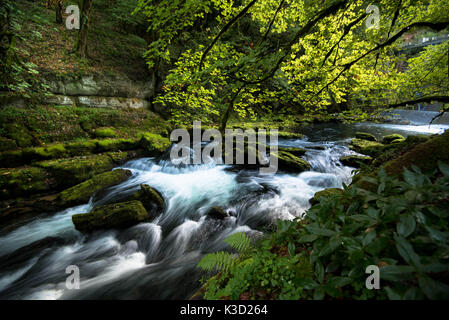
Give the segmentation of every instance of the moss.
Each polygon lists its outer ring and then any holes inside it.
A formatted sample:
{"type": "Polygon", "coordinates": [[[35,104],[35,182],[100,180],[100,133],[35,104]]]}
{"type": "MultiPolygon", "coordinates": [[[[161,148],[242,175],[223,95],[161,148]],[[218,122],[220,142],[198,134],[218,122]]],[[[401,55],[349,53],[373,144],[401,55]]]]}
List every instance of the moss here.
{"type": "Polygon", "coordinates": [[[15,141],[14,140],[3,137],[0,137],[0,151],[5,151],[17,149],[17,145],[15,141]]]}
{"type": "Polygon", "coordinates": [[[329,188],[315,193],[314,197],[309,200],[310,204],[313,205],[314,205],[320,202],[320,198],[322,197],[326,197],[334,195],[338,195],[344,192],[342,191],[344,190],[337,188],[329,188]]]}
{"type": "Polygon", "coordinates": [[[155,189],[147,185],[143,184],[140,187],[141,189],[132,195],[128,200],[137,200],[141,202],[147,211],[151,220],[159,215],[160,215],[165,208],[165,203],[164,199],[160,193],[155,189]]]}
{"type": "Polygon", "coordinates": [[[281,131],[279,132],[278,133],[278,138],[287,139],[303,139],[304,137],[304,135],[303,134],[290,132],[281,131]]]}
{"type": "Polygon", "coordinates": [[[97,150],[101,152],[110,151],[117,151],[122,150],[120,151],[130,150],[134,149],[138,147],[138,143],[136,140],[130,139],[107,139],[103,140],[97,140],[96,142],[97,146],[97,150]]]}
{"type": "Polygon", "coordinates": [[[118,184],[128,179],[132,175],[130,171],[122,169],[118,169],[113,171],[107,172],[97,175],[86,181],[68,189],[62,192],[58,196],[58,202],[62,207],[66,207],[73,206],[80,204],[87,203],[92,195],[99,191],[104,189],[118,184]]]}
{"type": "Polygon", "coordinates": [[[296,156],[300,157],[306,154],[307,150],[303,149],[304,148],[290,147],[278,147],[279,152],[280,151],[284,151],[292,154],[296,156]]]}
{"type": "Polygon", "coordinates": [[[382,140],[382,143],[385,144],[397,143],[405,140],[405,139],[402,135],[398,134],[393,134],[385,136],[384,136],[382,140]]]}
{"type": "Polygon", "coordinates": [[[49,171],[56,180],[59,187],[62,188],[67,188],[73,186],[91,178],[95,175],[111,170],[115,165],[111,158],[106,154],[99,154],[90,156],[65,159],[52,160],[36,163],[36,165],[49,171]]]}
{"type": "Polygon", "coordinates": [[[31,160],[42,160],[62,158],[68,155],[68,153],[63,144],[57,144],[50,146],[46,147],[42,147],[26,148],[23,151],[23,155],[26,159],[31,160]]]}
{"type": "Polygon", "coordinates": [[[368,155],[374,157],[380,154],[384,149],[384,145],[380,143],[372,141],[364,140],[358,138],[354,138],[351,142],[350,148],[362,154],[368,155]]]}
{"type": "Polygon", "coordinates": [[[6,134],[8,137],[16,142],[17,146],[22,147],[30,147],[34,145],[35,140],[34,138],[24,126],[16,123],[12,123],[5,126],[6,134]]]}
{"type": "Polygon", "coordinates": [[[289,172],[297,172],[297,173],[310,170],[311,166],[308,162],[290,153],[283,151],[278,151],[270,154],[270,162],[272,162],[274,157],[278,157],[278,166],[279,170],[289,172]]]}
{"type": "Polygon", "coordinates": [[[95,129],[93,133],[96,138],[113,138],[117,137],[117,135],[116,131],[112,128],[105,127],[107,128],[99,128],[95,129]]]}
{"type": "Polygon", "coordinates": [[[72,220],[77,230],[89,232],[100,229],[121,228],[126,228],[131,226],[148,220],[148,214],[144,207],[140,201],[130,201],[121,203],[102,206],[95,209],[92,212],[83,214],[77,214],[72,216],[72,220]]]}
{"type": "Polygon", "coordinates": [[[147,132],[140,135],[140,146],[146,149],[150,154],[151,155],[159,155],[161,154],[169,148],[171,144],[170,140],[161,136],[157,134],[147,132]]]}
{"type": "Polygon", "coordinates": [[[85,141],[73,142],[66,144],[65,149],[69,152],[71,156],[75,156],[88,155],[95,152],[97,147],[97,141],[95,140],[89,140],[85,141]]]}
{"type": "Polygon", "coordinates": [[[404,167],[410,169],[414,165],[421,169],[425,173],[431,172],[437,168],[438,161],[449,162],[449,129],[443,134],[432,138],[426,142],[417,145],[409,151],[395,159],[387,162],[385,165],[386,174],[392,175],[401,176],[404,167]]]}
{"type": "Polygon", "coordinates": [[[376,137],[373,135],[368,133],[362,132],[357,132],[355,136],[358,139],[370,141],[377,141],[376,137]]]}
{"type": "Polygon", "coordinates": [[[7,169],[0,170],[0,191],[1,189],[0,198],[3,199],[7,199],[15,197],[26,196],[42,192],[49,191],[51,188],[50,178],[47,172],[41,168],[31,167],[27,167],[25,168],[18,168],[9,170],[7,169]]]}
{"type": "Polygon", "coordinates": [[[348,156],[345,156],[341,158],[340,157],[340,161],[343,165],[351,167],[358,168],[363,164],[363,165],[367,165],[371,163],[373,159],[374,158],[367,156],[363,156],[352,155],[348,156]]]}

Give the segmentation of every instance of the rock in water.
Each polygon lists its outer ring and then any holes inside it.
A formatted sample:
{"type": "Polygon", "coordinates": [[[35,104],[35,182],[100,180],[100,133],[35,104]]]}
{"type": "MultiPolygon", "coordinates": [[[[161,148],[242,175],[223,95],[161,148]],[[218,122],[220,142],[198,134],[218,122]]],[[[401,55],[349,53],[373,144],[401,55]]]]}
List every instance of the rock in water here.
{"type": "Polygon", "coordinates": [[[313,205],[317,204],[320,202],[320,198],[322,197],[326,197],[339,194],[343,192],[343,190],[338,188],[329,188],[315,193],[314,197],[309,200],[310,204],[313,205]]]}
{"type": "Polygon", "coordinates": [[[370,141],[377,141],[376,137],[373,135],[368,133],[362,132],[357,132],[355,136],[358,139],[370,141]]]}
{"type": "Polygon", "coordinates": [[[396,143],[400,142],[405,141],[405,139],[402,135],[398,134],[392,134],[390,135],[384,136],[382,140],[382,143],[387,144],[396,143]]]}
{"type": "Polygon", "coordinates": [[[351,141],[350,149],[351,149],[362,154],[364,154],[375,157],[376,156],[380,154],[384,149],[384,145],[380,143],[373,141],[365,140],[357,138],[356,138],[351,141]]]}
{"type": "Polygon", "coordinates": [[[133,201],[107,205],[96,208],[89,213],[72,215],[72,220],[77,230],[88,232],[100,229],[121,228],[126,228],[148,220],[149,216],[146,210],[141,202],[135,200],[133,201]]]}
{"type": "Polygon", "coordinates": [[[292,147],[278,147],[279,152],[280,151],[284,151],[292,154],[298,157],[300,157],[306,154],[307,150],[303,149],[304,148],[292,147]]]}
{"type": "Polygon", "coordinates": [[[270,154],[270,162],[272,162],[272,157],[278,157],[278,168],[283,171],[290,172],[300,173],[301,172],[310,170],[311,166],[308,162],[288,152],[282,151],[278,151],[270,154]]]}
{"type": "Polygon", "coordinates": [[[343,165],[355,168],[360,168],[361,166],[361,164],[363,164],[367,165],[371,163],[373,159],[372,158],[368,156],[363,156],[351,155],[349,156],[345,156],[341,158],[340,157],[340,161],[343,165]]]}
{"type": "Polygon", "coordinates": [[[208,211],[207,216],[213,219],[216,219],[221,220],[225,219],[228,215],[222,208],[215,206],[208,211]]]}

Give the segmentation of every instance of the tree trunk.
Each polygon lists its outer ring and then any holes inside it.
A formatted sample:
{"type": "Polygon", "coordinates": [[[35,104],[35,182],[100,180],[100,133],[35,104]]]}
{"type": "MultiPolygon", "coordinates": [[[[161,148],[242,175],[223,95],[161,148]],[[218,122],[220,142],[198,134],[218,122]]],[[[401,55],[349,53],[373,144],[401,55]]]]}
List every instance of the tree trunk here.
{"type": "Polygon", "coordinates": [[[83,4],[81,16],[81,22],[76,49],[76,50],[81,58],[87,58],[87,47],[88,33],[89,27],[90,17],[89,17],[92,5],[93,0],[83,0],[83,4]]]}
{"type": "Polygon", "coordinates": [[[62,14],[63,10],[63,0],[59,0],[57,1],[56,10],[56,23],[61,24],[63,23],[63,18],[62,14]]]}

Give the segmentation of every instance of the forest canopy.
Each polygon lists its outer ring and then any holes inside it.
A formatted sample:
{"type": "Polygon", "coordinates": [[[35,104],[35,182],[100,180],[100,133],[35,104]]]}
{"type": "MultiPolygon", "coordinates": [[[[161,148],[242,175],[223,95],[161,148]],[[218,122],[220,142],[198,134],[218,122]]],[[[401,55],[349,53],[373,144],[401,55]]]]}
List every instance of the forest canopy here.
{"type": "Polygon", "coordinates": [[[326,110],[332,112],[370,110],[418,101],[448,101],[449,78],[448,69],[449,41],[426,47],[416,52],[407,51],[405,36],[421,33],[439,34],[449,27],[449,0],[384,0],[373,3],[369,1],[330,0],[324,1],[296,0],[190,0],[182,1],[160,0],[139,0],[136,11],[146,16],[152,41],[145,56],[150,69],[157,72],[164,84],[161,91],[154,101],[170,109],[175,123],[190,123],[194,118],[210,123],[220,122],[223,129],[232,113],[243,117],[252,117],[261,112],[265,114],[299,114],[326,110]]]}

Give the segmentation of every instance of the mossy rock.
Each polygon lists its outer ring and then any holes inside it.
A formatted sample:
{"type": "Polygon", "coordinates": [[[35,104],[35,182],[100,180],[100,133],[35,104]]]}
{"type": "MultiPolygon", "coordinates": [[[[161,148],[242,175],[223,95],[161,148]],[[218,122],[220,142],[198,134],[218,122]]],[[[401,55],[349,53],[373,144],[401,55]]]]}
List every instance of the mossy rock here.
{"type": "Polygon", "coordinates": [[[140,134],[140,146],[146,150],[151,155],[160,155],[164,152],[170,147],[171,143],[169,139],[153,133],[142,133],[144,134],[140,134]]]}
{"type": "Polygon", "coordinates": [[[56,144],[51,146],[45,147],[39,147],[27,148],[23,149],[23,155],[25,159],[30,160],[47,160],[52,159],[63,158],[69,155],[63,144],[56,144]]]}
{"type": "Polygon", "coordinates": [[[93,131],[93,135],[97,138],[113,138],[117,137],[117,133],[116,133],[115,129],[109,127],[105,127],[103,128],[98,128],[93,131]]]}
{"type": "Polygon", "coordinates": [[[51,190],[52,187],[51,178],[45,169],[33,167],[24,167],[26,168],[4,169],[0,170],[0,199],[9,199],[15,197],[27,196],[51,190]]]}
{"type": "Polygon", "coordinates": [[[278,138],[287,139],[303,139],[304,137],[304,135],[303,134],[290,132],[281,131],[279,132],[278,133],[278,138]]]}
{"type": "Polygon", "coordinates": [[[101,154],[97,155],[93,155],[84,157],[78,157],[67,159],[50,160],[36,163],[36,166],[43,168],[50,172],[57,182],[59,188],[67,188],[73,186],[89,179],[98,174],[112,170],[115,165],[111,157],[106,154],[101,154]]]}
{"type": "Polygon", "coordinates": [[[283,151],[278,151],[270,154],[270,161],[272,165],[275,156],[278,160],[278,169],[282,171],[289,172],[299,173],[301,172],[310,170],[311,166],[308,162],[290,153],[283,151]]]}
{"type": "Polygon", "coordinates": [[[97,140],[88,140],[86,141],[79,141],[68,143],[65,147],[71,156],[78,156],[87,155],[91,154],[95,152],[97,148],[97,140]]]}
{"type": "Polygon", "coordinates": [[[131,201],[120,203],[107,205],[96,208],[89,213],[72,215],[72,220],[74,225],[77,230],[85,232],[90,232],[95,230],[116,228],[117,229],[127,228],[137,224],[148,220],[149,216],[143,205],[140,201],[131,201]]]}
{"type": "Polygon", "coordinates": [[[102,140],[97,140],[96,143],[98,152],[115,151],[123,151],[135,149],[138,147],[138,143],[136,140],[130,139],[106,139],[102,140]]]}
{"type": "Polygon", "coordinates": [[[278,147],[278,150],[281,151],[290,153],[298,157],[304,156],[306,153],[308,151],[302,148],[294,147],[278,147]]]}
{"type": "Polygon", "coordinates": [[[314,197],[309,200],[310,204],[313,205],[317,204],[320,202],[320,198],[323,197],[328,197],[334,195],[338,195],[343,193],[343,190],[338,188],[329,188],[315,193],[314,197]]]}
{"type": "Polygon", "coordinates": [[[370,141],[377,141],[376,137],[373,135],[368,133],[362,132],[357,132],[355,135],[356,138],[358,139],[370,141]]]}
{"type": "Polygon", "coordinates": [[[129,198],[125,200],[137,200],[141,202],[147,211],[151,219],[155,218],[161,214],[165,208],[165,202],[163,196],[155,189],[147,185],[144,184],[140,185],[141,189],[135,193],[129,198]]]}
{"type": "Polygon", "coordinates": [[[435,136],[423,143],[418,144],[413,148],[404,154],[391,161],[385,162],[385,169],[388,175],[395,175],[399,177],[402,175],[404,166],[409,169],[414,165],[421,169],[422,172],[427,173],[431,172],[437,168],[438,160],[449,164],[449,130],[445,130],[447,131],[441,135],[435,136]]]}
{"type": "Polygon", "coordinates": [[[401,142],[405,140],[405,139],[402,135],[398,134],[392,134],[383,137],[382,142],[384,144],[389,144],[401,142]]]}
{"type": "Polygon", "coordinates": [[[351,156],[345,156],[341,158],[340,157],[340,161],[343,165],[355,168],[359,168],[363,165],[369,165],[373,160],[373,158],[368,156],[349,155],[351,156]]]}
{"type": "Polygon", "coordinates": [[[211,208],[210,209],[207,213],[207,217],[212,218],[210,219],[222,220],[229,216],[227,212],[226,214],[226,211],[220,207],[216,206],[215,206],[211,208]]]}
{"type": "Polygon", "coordinates": [[[0,155],[0,161],[1,167],[8,167],[10,168],[17,167],[26,163],[26,161],[24,158],[22,150],[15,150],[13,151],[9,151],[1,152],[0,155]]]}
{"type": "Polygon", "coordinates": [[[116,185],[125,181],[132,175],[131,171],[122,169],[118,169],[113,171],[107,172],[97,175],[86,181],[68,189],[60,193],[57,200],[61,207],[68,207],[77,205],[87,203],[92,195],[106,188],[116,185]]]}
{"type": "Polygon", "coordinates": [[[17,149],[18,146],[14,140],[3,137],[0,137],[0,152],[4,151],[13,150],[17,149]]]}
{"type": "Polygon", "coordinates": [[[384,149],[384,145],[380,143],[373,141],[365,140],[357,138],[356,138],[351,141],[351,143],[350,148],[353,150],[362,154],[368,155],[374,157],[380,154],[384,149]]]}
{"type": "Polygon", "coordinates": [[[24,126],[16,123],[12,123],[5,126],[6,134],[8,137],[16,142],[17,146],[22,147],[30,147],[36,144],[36,140],[24,126]]]}

